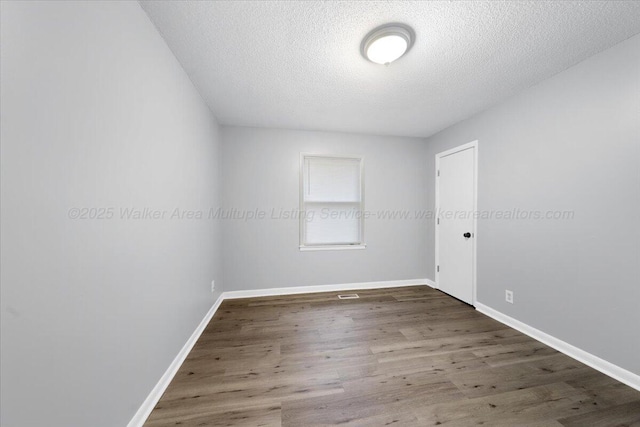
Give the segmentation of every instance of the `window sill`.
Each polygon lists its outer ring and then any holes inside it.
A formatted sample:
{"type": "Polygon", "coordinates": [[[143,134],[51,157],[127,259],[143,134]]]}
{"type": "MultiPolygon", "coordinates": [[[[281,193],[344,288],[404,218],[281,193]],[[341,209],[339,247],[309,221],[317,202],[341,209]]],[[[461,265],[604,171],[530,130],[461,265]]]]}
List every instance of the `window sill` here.
{"type": "Polygon", "coordinates": [[[300,245],[299,248],[300,251],[321,251],[344,250],[359,250],[366,249],[365,243],[360,245],[338,245],[308,246],[300,245]]]}

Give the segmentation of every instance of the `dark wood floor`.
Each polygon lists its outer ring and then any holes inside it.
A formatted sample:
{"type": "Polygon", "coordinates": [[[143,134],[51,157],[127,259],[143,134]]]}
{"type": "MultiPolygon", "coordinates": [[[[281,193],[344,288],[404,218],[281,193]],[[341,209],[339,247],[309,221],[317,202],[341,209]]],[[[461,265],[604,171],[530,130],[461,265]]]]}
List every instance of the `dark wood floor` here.
{"type": "Polygon", "coordinates": [[[376,426],[484,425],[489,426],[640,426],[640,393],[536,341],[477,312],[473,308],[428,287],[414,287],[359,291],[360,300],[339,300],[336,293],[322,293],[291,296],[228,300],[223,303],[149,418],[146,426],[308,426],[321,425],[376,426]]]}

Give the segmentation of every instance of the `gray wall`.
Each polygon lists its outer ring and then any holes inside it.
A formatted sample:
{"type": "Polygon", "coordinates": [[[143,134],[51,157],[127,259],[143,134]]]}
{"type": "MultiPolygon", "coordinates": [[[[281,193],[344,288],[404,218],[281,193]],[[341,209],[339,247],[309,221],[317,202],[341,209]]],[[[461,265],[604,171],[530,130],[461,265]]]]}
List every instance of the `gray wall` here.
{"type": "MultiPolygon", "coordinates": [[[[479,207],[480,211],[501,210],[574,210],[574,220],[480,220],[478,226],[478,301],[640,375],[640,309],[640,134],[640,36],[636,36],[585,61],[526,91],[502,104],[427,139],[429,177],[433,176],[436,153],[473,140],[479,140],[479,207]],[[515,291],[514,305],[505,303],[505,288],[515,291]]],[[[434,246],[433,224],[429,222],[429,249],[434,246]]],[[[428,184],[429,206],[434,206],[433,184],[428,184]]]]}
{"type": "Polygon", "coordinates": [[[1,422],[2,426],[125,426],[211,306],[216,296],[210,293],[210,280],[221,278],[219,234],[215,221],[179,220],[119,220],[120,207],[163,209],[207,209],[218,204],[219,166],[217,123],[137,2],[2,2],[1,16],[1,201],[1,361],[2,365],[1,422]],[[115,217],[110,220],[73,220],[68,217],[70,208],[115,207],[115,217]]]}
{"type": "Polygon", "coordinates": [[[255,289],[425,278],[431,261],[425,232],[427,220],[412,219],[382,219],[373,217],[365,222],[365,240],[368,248],[361,250],[300,252],[299,247],[299,223],[297,219],[271,219],[271,209],[289,211],[299,209],[299,153],[362,155],[364,160],[365,190],[365,208],[373,214],[386,210],[406,210],[412,214],[417,210],[425,210],[427,203],[425,188],[430,179],[424,166],[426,147],[422,139],[319,132],[223,127],[223,204],[226,211],[236,210],[263,211],[267,217],[261,220],[228,219],[223,221],[224,267],[225,290],[255,289]]]}
{"type": "Polygon", "coordinates": [[[637,302],[640,298],[640,36],[630,39],[481,114],[426,140],[317,132],[224,128],[219,137],[217,124],[185,74],[136,2],[2,2],[1,19],[1,307],[2,425],[95,426],[126,425],[216,298],[209,290],[211,278],[231,290],[425,278],[434,278],[433,221],[429,219],[369,219],[366,223],[366,251],[299,252],[298,220],[271,219],[271,209],[289,211],[298,209],[299,152],[362,154],[365,160],[366,209],[374,214],[388,209],[413,213],[433,208],[433,165],[436,152],[479,138],[480,144],[479,206],[481,210],[574,210],[573,220],[480,220],[478,239],[478,297],[481,302],[632,371],[640,374],[637,302]],[[228,210],[263,210],[268,217],[262,220],[222,220],[223,232],[218,221],[207,219],[208,210],[220,205],[220,182],[224,182],[223,206],[228,210]],[[168,211],[163,220],[129,220],[121,218],[121,207],[168,211]],[[113,219],[69,219],[70,208],[114,208],[113,219]],[[175,208],[203,213],[204,219],[169,219],[175,208]],[[505,288],[515,291],[515,305],[504,303],[505,288]]]}

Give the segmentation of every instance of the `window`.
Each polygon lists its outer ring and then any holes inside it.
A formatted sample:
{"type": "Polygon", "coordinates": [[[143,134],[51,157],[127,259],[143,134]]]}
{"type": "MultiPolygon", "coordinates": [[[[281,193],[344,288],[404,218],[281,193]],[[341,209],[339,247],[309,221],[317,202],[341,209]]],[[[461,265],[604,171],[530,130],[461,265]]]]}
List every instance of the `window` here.
{"type": "Polygon", "coordinates": [[[300,250],[338,249],[361,249],[365,247],[363,237],[363,187],[362,176],[363,166],[361,158],[351,157],[339,157],[308,155],[301,155],[301,195],[300,250]]]}

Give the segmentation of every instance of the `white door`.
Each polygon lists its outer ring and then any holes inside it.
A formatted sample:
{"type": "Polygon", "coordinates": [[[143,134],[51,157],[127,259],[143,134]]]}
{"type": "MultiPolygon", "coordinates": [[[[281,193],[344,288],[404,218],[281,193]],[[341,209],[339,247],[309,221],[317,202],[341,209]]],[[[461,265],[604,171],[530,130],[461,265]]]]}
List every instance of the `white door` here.
{"type": "Polygon", "coordinates": [[[475,304],[475,267],[476,169],[477,143],[473,142],[436,155],[436,204],[437,208],[436,225],[436,282],[438,289],[469,304],[475,304]]]}

